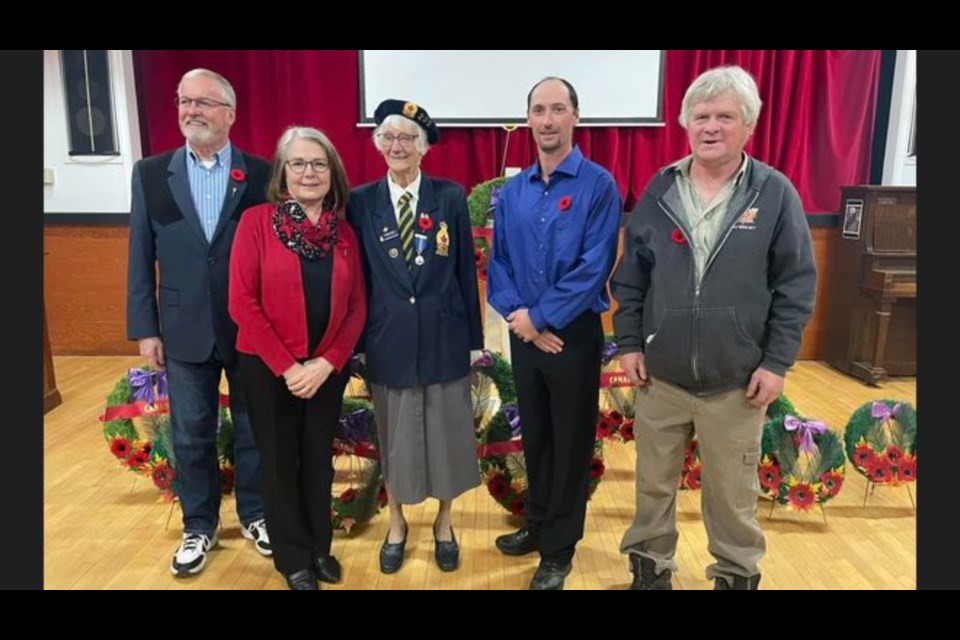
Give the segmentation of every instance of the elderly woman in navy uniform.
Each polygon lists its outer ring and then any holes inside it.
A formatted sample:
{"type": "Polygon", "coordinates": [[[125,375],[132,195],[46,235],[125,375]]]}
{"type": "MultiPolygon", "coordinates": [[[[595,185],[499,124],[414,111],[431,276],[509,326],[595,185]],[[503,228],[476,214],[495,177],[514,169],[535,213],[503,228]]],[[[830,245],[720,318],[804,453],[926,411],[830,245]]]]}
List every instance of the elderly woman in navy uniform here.
{"type": "Polygon", "coordinates": [[[367,371],[375,408],[383,471],[389,499],[390,527],[379,556],[382,573],[394,573],[402,566],[408,529],[401,505],[419,503],[430,497],[439,499],[439,513],[433,525],[436,561],[441,570],[454,571],[459,565],[459,547],[452,527],[451,508],[454,498],[479,484],[469,374],[472,351],[482,349],[483,341],[472,237],[464,191],[457,183],[428,177],[421,172],[420,163],[430,144],[436,143],[440,133],[425,109],[411,102],[389,99],[380,104],[375,111],[374,143],[385,159],[388,169],[385,179],[358,187],[351,193],[347,215],[361,239],[368,297],[368,318],[358,351],[365,350],[367,371]]]}

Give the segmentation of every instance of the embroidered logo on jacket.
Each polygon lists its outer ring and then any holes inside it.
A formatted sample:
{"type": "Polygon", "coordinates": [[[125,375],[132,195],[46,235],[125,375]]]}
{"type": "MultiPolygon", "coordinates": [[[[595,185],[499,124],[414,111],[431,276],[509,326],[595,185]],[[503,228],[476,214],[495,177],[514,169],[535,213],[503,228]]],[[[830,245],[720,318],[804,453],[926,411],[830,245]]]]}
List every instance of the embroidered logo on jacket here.
{"type": "Polygon", "coordinates": [[[748,230],[756,230],[756,219],[759,213],[758,208],[753,207],[745,210],[741,215],[734,227],[735,229],[748,230]]]}

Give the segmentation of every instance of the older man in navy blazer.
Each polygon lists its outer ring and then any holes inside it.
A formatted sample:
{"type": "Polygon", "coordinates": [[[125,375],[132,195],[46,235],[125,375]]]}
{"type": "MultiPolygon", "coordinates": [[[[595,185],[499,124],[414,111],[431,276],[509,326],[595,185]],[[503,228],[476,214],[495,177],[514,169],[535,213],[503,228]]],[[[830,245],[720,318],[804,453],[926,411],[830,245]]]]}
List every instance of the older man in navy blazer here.
{"type": "Polygon", "coordinates": [[[183,538],[171,562],[171,572],[178,577],[199,573],[206,564],[208,550],[217,544],[221,487],[216,443],[221,375],[225,370],[229,382],[231,410],[236,434],[236,501],[243,536],[251,540],[262,555],[272,555],[260,494],[259,454],[254,442],[236,368],[236,328],[227,310],[229,254],[241,212],[264,201],[270,166],[265,160],[242,152],[230,143],[227,136],[236,116],[234,89],[223,76],[205,69],[194,69],[183,75],[175,97],[180,127],[187,142],[184,148],[140,160],[133,168],[129,247],[127,316],[128,338],[139,341],[140,352],[155,369],[167,369],[177,489],[183,515],[183,538]]]}

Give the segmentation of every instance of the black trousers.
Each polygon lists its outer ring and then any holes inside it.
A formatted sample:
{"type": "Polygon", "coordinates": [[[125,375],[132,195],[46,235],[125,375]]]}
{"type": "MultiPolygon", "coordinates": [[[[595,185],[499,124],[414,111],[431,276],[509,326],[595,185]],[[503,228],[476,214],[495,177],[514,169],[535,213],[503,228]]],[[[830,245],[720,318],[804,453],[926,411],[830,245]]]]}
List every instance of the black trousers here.
{"type": "Polygon", "coordinates": [[[526,526],[537,536],[541,558],[566,563],[572,560],[576,544],[583,536],[590,472],[598,414],[599,388],[603,341],[602,325],[599,315],[587,311],[563,329],[553,331],[565,342],[561,354],[549,354],[511,334],[512,360],[528,479],[526,526]]]}
{"type": "Polygon", "coordinates": [[[284,378],[275,376],[259,357],[238,353],[240,369],[246,386],[248,408],[255,441],[261,453],[261,489],[267,526],[273,550],[273,560],[278,571],[287,574],[311,567],[314,557],[329,555],[331,546],[332,530],[330,515],[333,474],[332,445],[341,411],[342,397],[350,374],[345,370],[338,374],[334,371],[311,399],[304,400],[293,395],[287,388],[284,378]]]}

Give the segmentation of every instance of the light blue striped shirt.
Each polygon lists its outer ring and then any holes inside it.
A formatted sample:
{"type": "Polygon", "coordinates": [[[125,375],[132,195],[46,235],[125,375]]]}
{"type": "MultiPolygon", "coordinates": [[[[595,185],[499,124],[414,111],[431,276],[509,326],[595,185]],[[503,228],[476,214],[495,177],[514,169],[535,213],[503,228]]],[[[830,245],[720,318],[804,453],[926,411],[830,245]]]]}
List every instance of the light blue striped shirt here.
{"type": "Polygon", "coordinates": [[[192,198],[207,240],[211,241],[217,226],[224,202],[230,177],[232,154],[231,146],[229,140],[224,147],[214,155],[213,165],[209,168],[205,167],[188,144],[186,158],[188,174],[192,198]]]}

